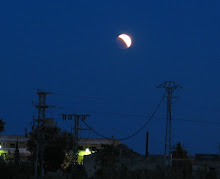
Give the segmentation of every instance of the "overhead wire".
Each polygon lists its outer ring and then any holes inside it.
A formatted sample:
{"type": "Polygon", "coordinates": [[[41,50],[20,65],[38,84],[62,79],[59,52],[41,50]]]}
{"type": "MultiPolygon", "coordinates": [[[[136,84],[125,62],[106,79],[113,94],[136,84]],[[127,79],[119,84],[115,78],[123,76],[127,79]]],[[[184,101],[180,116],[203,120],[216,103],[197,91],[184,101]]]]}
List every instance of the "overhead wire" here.
{"type": "MultiPolygon", "coordinates": [[[[143,130],[150,121],[151,121],[158,110],[161,104],[164,99],[166,93],[165,92],[159,103],[150,117],[141,128],[140,127],[137,131],[130,135],[126,137],[117,139],[118,140],[123,141],[121,140],[126,140],[133,137],[143,130]]],[[[81,121],[90,129],[95,133],[101,137],[109,140],[113,140],[113,138],[107,137],[104,135],[100,133],[93,128],[89,125],[83,120],[81,121]]]]}
{"type": "Polygon", "coordinates": [[[216,124],[220,124],[220,122],[214,121],[208,121],[194,120],[189,120],[181,118],[174,118],[174,121],[182,121],[189,122],[202,123],[216,124]]]}
{"type": "Polygon", "coordinates": [[[161,100],[152,114],[148,120],[141,128],[131,135],[127,137],[119,139],[119,140],[123,141],[121,140],[126,140],[130,138],[135,136],[136,135],[145,128],[147,124],[151,121],[158,110],[161,104],[164,99],[166,93],[165,92],[161,100]]]}

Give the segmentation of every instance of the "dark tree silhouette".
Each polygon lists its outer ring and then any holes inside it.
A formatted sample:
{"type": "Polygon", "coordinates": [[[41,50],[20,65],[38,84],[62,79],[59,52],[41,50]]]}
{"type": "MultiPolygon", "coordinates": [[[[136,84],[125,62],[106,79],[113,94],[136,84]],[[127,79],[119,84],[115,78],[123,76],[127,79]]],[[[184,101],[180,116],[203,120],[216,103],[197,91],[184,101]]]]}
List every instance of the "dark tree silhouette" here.
{"type": "MultiPolygon", "coordinates": [[[[71,144],[71,137],[69,133],[61,131],[61,129],[57,127],[53,128],[46,128],[44,132],[45,132],[45,145],[44,156],[45,170],[48,171],[55,171],[60,168],[63,161],[64,161],[65,153],[70,150],[71,144]]],[[[36,153],[36,146],[38,137],[37,132],[38,131],[34,130],[30,133],[29,141],[28,139],[27,145],[28,149],[32,154],[31,161],[33,162],[35,161],[36,153]]]]}
{"type": "Polygon", "coordinates": [[[173,157],[171,158],[180,159],[187,159],[188,157],[187,152],[184,147],[181,143],[182,142],[179,142],[171,148],[173,149],[172,154],[173,157]]]}
{"type": "Polygon", "coordinates": [[[171,174],[173,178],[181,178],[186,179],[184,178],[191,179],[192,177],[192,163],[187,154],[187,152],[184,147],[181,143],[182,142],[179,142],[171,148],[173,149],[172,153],[172,159],[173,157],[172,164],[172,170],[171,174]]]}

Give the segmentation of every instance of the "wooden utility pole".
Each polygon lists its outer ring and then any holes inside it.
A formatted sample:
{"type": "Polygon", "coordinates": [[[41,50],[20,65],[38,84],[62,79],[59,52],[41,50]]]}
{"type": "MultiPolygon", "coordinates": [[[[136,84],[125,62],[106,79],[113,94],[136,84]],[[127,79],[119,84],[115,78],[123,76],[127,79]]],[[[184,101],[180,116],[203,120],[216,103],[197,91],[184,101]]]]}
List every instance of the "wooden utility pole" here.
{"type": "Polygon", "coordinates": [[[74,169],[74,167],[77,163],[78,155],[78,148],[79,136],[78,138],[79,134],[79,130],[86,130],[84,129],[79,128],[79,124],[80,120],[86,120],[86,116],[87,117],[91,115],[75,114],[62,114],[63,118],[63,120],[69,119],[67,120],[73,120],[74,117],[74,125],[73,142],[73,146],[72,151],[73,149],[72,157],[73,161],[72,162],[72,169],[74,169]]]}
{"type": "Polygon", "coordinates": [[[148,149],[149,143],[149,132],[147,132],[146,135],[146,150],[145,154],[146,158],[148,157],[149,153],[148,149]]]}

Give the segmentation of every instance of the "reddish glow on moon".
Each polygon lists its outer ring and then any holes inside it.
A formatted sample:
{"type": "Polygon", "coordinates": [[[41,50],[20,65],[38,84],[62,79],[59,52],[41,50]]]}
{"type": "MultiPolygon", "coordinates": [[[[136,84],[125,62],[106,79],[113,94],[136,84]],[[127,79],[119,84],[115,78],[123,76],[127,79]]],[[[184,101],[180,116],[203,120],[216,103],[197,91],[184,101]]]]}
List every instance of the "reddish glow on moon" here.
{"type": "Polygon", "coordinates": [[[122,34],[118,36],[116,40],[116,42],[119,47],[119,48],[124,49],[126,49],[130,47],[132,43],[131,39],[128,35],[124,34],[122,34]]]}

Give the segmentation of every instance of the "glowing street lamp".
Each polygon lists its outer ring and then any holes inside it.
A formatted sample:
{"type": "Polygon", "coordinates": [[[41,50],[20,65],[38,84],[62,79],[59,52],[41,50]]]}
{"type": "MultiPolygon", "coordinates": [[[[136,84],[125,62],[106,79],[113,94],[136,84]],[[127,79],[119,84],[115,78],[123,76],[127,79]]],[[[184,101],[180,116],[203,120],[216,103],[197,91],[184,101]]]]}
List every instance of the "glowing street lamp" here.
{"type": "Polygon", "coordinates": [[[88,153],[90,152],[90,149],[88,148],[86,148],[85,152],[88,153]]]}

